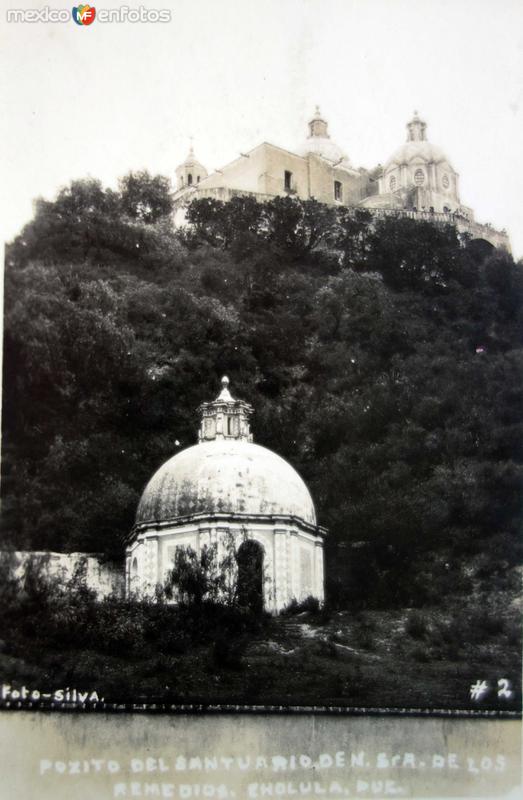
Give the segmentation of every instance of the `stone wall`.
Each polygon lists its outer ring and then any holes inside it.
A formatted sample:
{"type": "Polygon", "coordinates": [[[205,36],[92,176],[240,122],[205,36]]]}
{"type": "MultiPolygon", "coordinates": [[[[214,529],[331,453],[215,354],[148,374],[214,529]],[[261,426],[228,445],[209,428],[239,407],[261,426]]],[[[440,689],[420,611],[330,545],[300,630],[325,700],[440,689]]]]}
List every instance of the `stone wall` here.
{"type": "Polygon", "coordinates": [[[103,562],[97,554],[75,553],[59,553],[47,551],[16,551],[11,554],[14,562],[14,575],[19,578],[23,576],[25,567],[30,559],[38,561],[42,566],[43,571],[51,578],[58,578],[65,583],[74,576],[76,570],[80,569],[83,563],[85,567],[86,586],[95,591],[99,599],[114,594],[118,596],[124,596],[124,567],[103,562]]]}

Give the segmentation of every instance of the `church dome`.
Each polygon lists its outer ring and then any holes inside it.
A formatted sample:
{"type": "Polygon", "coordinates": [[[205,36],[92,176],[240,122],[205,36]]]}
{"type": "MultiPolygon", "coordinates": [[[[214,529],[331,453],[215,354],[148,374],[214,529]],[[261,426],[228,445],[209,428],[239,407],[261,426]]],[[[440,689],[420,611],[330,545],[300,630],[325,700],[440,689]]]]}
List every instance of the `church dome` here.
{"type": "Polygon", "coordinates": [[[203,442],[188,448],[171,458],[157,471],[148,484],[139,503],[136,519],[136,523],[165,521],[177,517],[194,514],[231,513],[254,515],[281,515],[297,517],[312,525],[316,524],[315,510],[311,496],[303,480],[288,462],[268,449],[253,443],[236,439],[218,439],[210,442],[203,442]]]}
{"type": "Polygon", "coordinates": [[[332,141],[328,133],[328,124],[325,119],[321,116],[319,108],[317,106],[314,117],[309,121],[309,136],[297,150],[300,155],[305,156],[310,153],[320,156],[332,162],[336,162],[341,165],[349,166],[350,162],[347,156],[341,148],[336,143],[332,141]]]}
{"type": "Polygon", "coordinates": [[[407,124],[408,134],[408,140],[395,151],[385,164],[385,171],[396,165],[407,164],[417,161],[428,163],[434,162],[435,163],[445,162],[450,165],[447,157],[442,149],[434,145],[426,139],[426,123],[419,118],[416,111],[412,120],[407,124]]]}
{"type": "Polygon", "coordinates": [[[300,147],[298,151],[300,155],[304,156],[310,153],[318,155],[332,162],[342,162],[349,163],[349,159],[340,147],[329,138],[315,136],[307,139],[300,147]]]}
{"type": "Polygon", "coordinates": [[[391,157],[386,163],[385,169],[395,164],[399,165],[404,163],[408,164],[414,161],[420,160],[427,163],[434,162],[434,163],[445,162],[449,163],[446,155],[442,149],[427,141],[414,141],[407,142],[397,149],[391,157]]]}
{"type": "Polygon", "coordinates": [[[290,464],[272,451],[253,443],[248,421],[252,408],[242,401],[233,399],[228,390],[228,378],[223,378],[222,391],[216,400],[201,406],[202,419],[199,437],[199,443],[178,453],[161,466],[146,486],[137,510],[136,524],[162,522],[186,515],[222,513],[236,514],[294,516],[311,525],[317,525],[313,500],[303,480],[290,464]]]}

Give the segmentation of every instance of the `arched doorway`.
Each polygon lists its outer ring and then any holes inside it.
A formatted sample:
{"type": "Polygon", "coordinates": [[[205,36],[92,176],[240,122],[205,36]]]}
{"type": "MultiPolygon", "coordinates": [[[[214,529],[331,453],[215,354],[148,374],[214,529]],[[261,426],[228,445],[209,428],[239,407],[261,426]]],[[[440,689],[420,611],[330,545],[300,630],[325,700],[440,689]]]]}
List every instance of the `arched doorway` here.
{"type": "Polygon", "coordinates": [[[255,611],[261,611],[263,608],[263,568],[264,552],[262,546],[257,542],[253,540],[246,540],[239,548],[236,555],[236,559],[238,567],[237,592],[239,605],[248,607],[255,611]]]}

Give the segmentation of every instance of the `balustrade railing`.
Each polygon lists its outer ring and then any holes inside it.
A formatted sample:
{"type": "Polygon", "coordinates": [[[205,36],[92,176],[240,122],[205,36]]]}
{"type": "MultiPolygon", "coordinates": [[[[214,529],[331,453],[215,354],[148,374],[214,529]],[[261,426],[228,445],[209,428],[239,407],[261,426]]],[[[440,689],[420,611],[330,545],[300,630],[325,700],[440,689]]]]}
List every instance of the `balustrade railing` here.
{"type": "MultiPolygon", "coordinates": [[[[478,238],[494,239],[504,246],[509,247],[508,241],[508,235],[505,230],[500,231],[494,228],[489,224],[482,224],[471,220],[463,214],[458,212],[438,212],[422,210],[370,207],[366,207],[367,211],[377,218],[399,217],[452,225],[457,227],[460,232],[468,232],[478,238]]],[[[183,190],[179,190],[175,195],[175,200],[182,198],[187,201],[202,197],[210,197],[226,201],[238,196],[251,197],[261,202],[273,200],[277,195],[256,192],[226,187],[219,187],[209,188],[194,186],[187,192],[188,186],[183,190]]],[[[353,211],[363,210],[361,206],[346,206],[353,211]]]]}

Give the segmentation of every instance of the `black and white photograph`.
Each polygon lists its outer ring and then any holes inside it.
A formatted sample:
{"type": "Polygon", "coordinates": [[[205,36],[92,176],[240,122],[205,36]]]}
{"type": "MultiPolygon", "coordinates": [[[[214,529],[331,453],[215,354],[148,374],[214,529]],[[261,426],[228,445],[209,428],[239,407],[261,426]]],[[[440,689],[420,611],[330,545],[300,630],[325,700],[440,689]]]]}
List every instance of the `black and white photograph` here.
{"type": "Polygon", "coordinates": [[[4,233],[0,592],[0,706],[13,720],[25,712],[190,711],[322,710],[332,714],[416,714],[520,719],[521,709],[521,534],[523,459],[523,204],[523,9],[517,0],[240,0],[81,4],[7,0],[2,5],[2,135],[7,166],[3,213],[4,233]]]}

